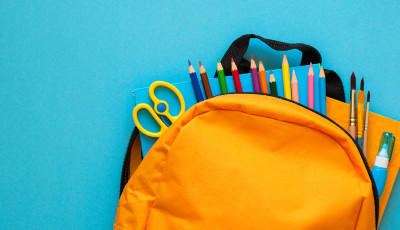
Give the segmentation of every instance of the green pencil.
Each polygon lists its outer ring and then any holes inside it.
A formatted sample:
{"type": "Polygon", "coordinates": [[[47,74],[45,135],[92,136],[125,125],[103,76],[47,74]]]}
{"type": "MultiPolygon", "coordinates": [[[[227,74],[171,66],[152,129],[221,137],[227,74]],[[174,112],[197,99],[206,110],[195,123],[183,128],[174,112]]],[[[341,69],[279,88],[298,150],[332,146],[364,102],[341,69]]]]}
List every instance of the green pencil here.
{"type": "Polygon", "coordinates": [[[228,90],[227,89],[225,77],[224,70],[221,63],[220,62],[219,58],[217,61],[217,72],[219,80],[221,91],[222,94],[224,94],[228,93],[228,90]]]}
{"type": "Polygon", "coordinates": [[[272,72],[272,70],[270,70],[270,85],[271,95],[278,96],[277,88],[276,83],[275,77],[274,76],[272,72]]]}

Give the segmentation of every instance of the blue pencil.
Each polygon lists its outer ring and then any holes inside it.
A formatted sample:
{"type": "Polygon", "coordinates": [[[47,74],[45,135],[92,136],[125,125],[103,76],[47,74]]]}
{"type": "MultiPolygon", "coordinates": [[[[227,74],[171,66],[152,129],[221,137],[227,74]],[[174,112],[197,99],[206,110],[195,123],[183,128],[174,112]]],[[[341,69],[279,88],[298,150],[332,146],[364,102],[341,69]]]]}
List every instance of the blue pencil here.
{"type": "Polygon", "coordinates": [[[320,81],[319,76],[315,75],[314,78],[314,110],[318,112],[321,112],[321,104],[320,100],[321,96],[320,91],[320,81]]]}
{"type": "Polygon", "coordinates": [[[196,96],[197,102],[200,102],[204,100],[199,83],[196,72],[191,64],[190,60],[188,60],[189,68],[189,72],[194,91],[196,96]]]}
{"type": "Polygon", "coordinates": [[[324,70],[322,66],[321,65],[319,77],[320,93],[320,105],[321,109],[320,109],[322,114],[326,115],[326,80],[324,70]]]}

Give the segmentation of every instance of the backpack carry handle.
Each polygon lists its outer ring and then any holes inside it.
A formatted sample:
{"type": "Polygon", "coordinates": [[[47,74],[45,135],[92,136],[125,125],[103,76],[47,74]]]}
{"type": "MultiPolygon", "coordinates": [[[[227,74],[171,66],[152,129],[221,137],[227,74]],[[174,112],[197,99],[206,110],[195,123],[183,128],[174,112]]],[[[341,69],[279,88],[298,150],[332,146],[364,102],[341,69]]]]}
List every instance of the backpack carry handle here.
{"type": "MultiPolygon", "coordinates": [[[[231,70],[231,58],[233,58],[237,65],[240,73],[249,73],[250,67],[249,61],[243,58],[249,46],[250,38],[256,38],[260,40],[273,49],[279,51],[285,51],[289,50],[296,49],[302,52],[302,56],[301,65],[306,65],[310,63],[322,63],[322,58],[318,50],[311,46],[301,43],[287,43],[269,39],[266,39],[260,36],[253,34],[246,34],[233,41],[232,43],[226,52],[221,60],[222,65],[226,76],[232,75],[231,70]]],[[[327,96],[343,102],[345,101],[345,96],[342,82],[340,78],[334,71],[325,69],[324,68],[326,77],[326,94],[327,96]]],[[[217,71],[214,76],[217,77],[217,71]]]]}
{"type": "MultiPolygon", "coordinates": [[[[285,51],[295,49],[297,49],[302,52],[302,56],[301,65],[305,65],[311,63],[321,63],[322,59],[320,53],[313,47],[305,44],[299,43],[287,43],[269,39],[266,39],[260,36],[253,34],[247,34],[240,37],[233,42],[232,43],[221,60],[221,63],[224,69],[225,75],[231,75],[231,58],[234,59],[238,66],[247,66],[248,61],[243,58],[249,46],[250,38],[256,38],[263,42],[273,49],[279,51],[285,51]]],[[[215,73],[215,78],[217,75],[215,73]]]]}

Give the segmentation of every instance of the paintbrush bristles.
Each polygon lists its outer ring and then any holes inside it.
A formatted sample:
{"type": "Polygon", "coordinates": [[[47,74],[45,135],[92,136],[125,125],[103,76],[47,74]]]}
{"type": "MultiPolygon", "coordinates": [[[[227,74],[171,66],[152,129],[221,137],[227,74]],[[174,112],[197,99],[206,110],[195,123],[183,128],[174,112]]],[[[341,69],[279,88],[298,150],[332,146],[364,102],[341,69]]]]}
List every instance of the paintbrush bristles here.
{"type": "Polygon", "coordinates": [[[363,91],[364,91],[364,80],[362,77],[360,85],[360,90],[363,91]]]}
{"type": "Polygon", "coordinates": [[[368,91],[367,96],[367,102],[370,102],[370,91],[368,91]]]}
{"type": "Polygon", "coordinates": [[[356,88],[356,78],[354,72],[353,72],[351,76],[351,90],[355,90],[356,88]]]}

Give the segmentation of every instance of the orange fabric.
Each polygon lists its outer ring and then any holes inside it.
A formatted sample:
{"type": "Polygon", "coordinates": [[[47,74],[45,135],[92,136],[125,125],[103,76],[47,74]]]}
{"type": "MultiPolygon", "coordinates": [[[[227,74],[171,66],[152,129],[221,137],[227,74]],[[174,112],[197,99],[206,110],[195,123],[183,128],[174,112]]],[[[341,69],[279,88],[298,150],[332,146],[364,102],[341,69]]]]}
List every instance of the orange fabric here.
{"type": "Polygon", "coordinates": [[[142,151],[140,141],[140,135],[137,135],[136,139],[135,139],[131,149],[130,161],[130,168],[129,173],[130,173],[129,177],[131,177],[138,167],[142,160],[142,151]]]}
{"type": "MultiPolygon", "coordinates": [[[[369,122],[367,154],[367,160],[370,167],[372,169],[377,155],[381,136],[383,132],[389,132],[393,133],[395,137],[400,138],[400,122],[396,121],[374,113],[370,112],[369,118],[369,122]]],[[[400,149],[397,147],[395,147],[393,152],[391,161],[389,162],[388,169],[388,174],[386,182],[385,188],[380,198],[379,207],[380,211],[379,216],[379,220],[381,220],[383,214],[391,192],[393,186],[397,175],[399,170],[400,162],[400,149]]],[[[350,109],[349,104],[344,103],[333,99],[328,98],[327,103],[327,115],[337,123],[343,127],[349,127],[349,115],[350,109]]],[[[396,146],[399,144],[394,144],[396,146]]]]}
{"type": "Polygon", "coordinates": [[[232,94],[216,97],[193,106],[163,134],[150,150],[126,186],[119,202],[114,227],[119,230],[126,229],[361,229],[375,229],[375,208],[371,181],[357,148],[349,136],[340,128],[326,119],[300,106],[278,98],[252,94],[232,94]]]}

